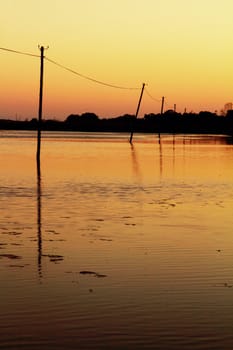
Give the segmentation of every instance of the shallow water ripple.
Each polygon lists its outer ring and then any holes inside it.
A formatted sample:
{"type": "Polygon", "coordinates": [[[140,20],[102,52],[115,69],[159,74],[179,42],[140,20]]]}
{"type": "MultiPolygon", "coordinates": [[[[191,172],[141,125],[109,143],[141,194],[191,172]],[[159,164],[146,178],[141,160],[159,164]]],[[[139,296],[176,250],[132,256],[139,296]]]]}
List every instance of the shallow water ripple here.
{"type": "Polygon", "coordinates": [[[135,143],[132,149],[125,140],[125,135],[99,134],[95,136],[76,133],[46,133],[43,139],[43,153],[41,161],[41,177],[37,178],[32,132],[15,135],[13,131],[0,137],[0,162],[5,165],[0,174],[0,264],[1,292],[0,349],[100,349],[229,350],[233,348],[233,272],[232,268],[233,246],[232,238],[233,178],[233,147],[222,136],[200,135],[161,135],[160,144],[154,136],[147,139],[147,135],[135,136],[135,143]]]}

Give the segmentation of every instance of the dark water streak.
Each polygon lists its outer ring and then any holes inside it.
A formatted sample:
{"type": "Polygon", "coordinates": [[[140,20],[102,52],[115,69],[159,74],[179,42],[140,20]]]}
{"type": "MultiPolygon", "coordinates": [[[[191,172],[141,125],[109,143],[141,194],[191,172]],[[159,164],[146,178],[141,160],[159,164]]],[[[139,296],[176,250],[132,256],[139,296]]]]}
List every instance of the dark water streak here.
{"type": "Polygon", "coordinates": [[[42,208],[40,207],[42,206],[41,201],[42,192],[41,187],[41,168],[40,159],[37,159],[37,205],[37,228],[38,252],[38,257],[37,261],[38,265],[38,273],[40,280],[42,277],[42,229],[41,212],[42,208]]]}

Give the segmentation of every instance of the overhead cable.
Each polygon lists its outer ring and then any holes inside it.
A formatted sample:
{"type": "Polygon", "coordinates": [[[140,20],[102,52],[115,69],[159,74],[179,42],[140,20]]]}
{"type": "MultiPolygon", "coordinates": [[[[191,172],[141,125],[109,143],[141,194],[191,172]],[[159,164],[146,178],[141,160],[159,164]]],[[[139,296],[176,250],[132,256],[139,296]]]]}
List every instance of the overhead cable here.
{"type": "Polygon", "coordinates": [[[155,101],[159,103],[161,102],[159,99],[155,98],[149,93],[147,88],[145,88],[145,91],[150,98],[155,101]]]}
{"type": "Polygon", "coordinates": [[[131,90],[138,90],[141,88],[131,87],[127,87],[119,86],[112,84],[108,83],[98,80],[95,79],[80,73],[59,63],[45,56],[45,59],[50,62],[58,66],[59,67],[64,69],[85,79],[102,85],[118,89],[131,90]]]}
{"type": "Polygon", "coordinates": [[[23,55],[35,57],[39,57],[41,56],[37,55],[21,51],[14,50],[6,48],[0,47],[0,50],[11,52],[23,55]]]}
{"type": "MultiPolygon", "coordinates": [[[[57,62],[45,56],[44,57],[45,59],[50,62],[56,65],[61,68],[66,70],[83,78],[90,81],[106,86],[118,89],[131,90],[140,90],[140,88],[138,87],[128,87],[120,86],[113,84],[108,83],[92,78],[76,71],[57,62]]],[[[26,52],[20,51],[2,47],[0,47],[0,51],[1,50],[18,54],[35,57],[40,57],[40,55],[33,54],[26,52]]]]}
{"type": "Polygon", "coordinates": [[[168,108],[173,109],[173,105],[172,107],[169,103],[165,102],[165,104],[167,107],[168,108]]]}

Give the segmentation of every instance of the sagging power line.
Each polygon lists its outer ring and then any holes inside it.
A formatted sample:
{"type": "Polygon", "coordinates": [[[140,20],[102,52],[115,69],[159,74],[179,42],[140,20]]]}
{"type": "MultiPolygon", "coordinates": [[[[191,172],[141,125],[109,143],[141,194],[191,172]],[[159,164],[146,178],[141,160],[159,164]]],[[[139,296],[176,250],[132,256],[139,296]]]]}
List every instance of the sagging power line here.
{"type": "Polygon", "coordinates": [[[131,90],[138,90],[141,88],[135,87],[128,87],[120,86],[116,85],[101,81],[85,75],[72,69],[61,64],[47,57],[45,57],[46,60],[65,70],[66,70],[87,80],[106,86],[118,89],[131,90]]]}
{"type": "Polygon", "coordinates": [[[160,99],[153,97],[150,92],[149,92],[147,88],[145,88],[145,91],[148,96],[153,100],[159,103],[160,103],[160,99]]]}
{"type": "MultiPolygon", "coordinates": [[[[44,52],[45,48],[43,46],[39,46],[41,53],[40,55],[30,53],[12,49],[1,47],[0,46],[0,50],[13,53],[18,54],[40,58],[40,86],[39,101],[38,124],[38,136],[37,159],[39,163],[40,155],[41,124],[42,120],[42,105],[43,83],[43,79],[44,59],[53,64],[82,78],[98,84],[117,89],[130,90],[139,90],[139,87],[129,87],[121,86],[105,82],[91,77],[83,74],[75,70],[61,64],[45,56],[44,57],[44,52]]],[[[141,92],[136,113],[135,117],[137,118],[139,111],[142,98],[144,90],[146,84],[143,83],[141,92]]],[[[149,97],[157,102],[161,101],[155,98],[145,89],[146,92],[149,97]]],[[[164,98],[163,96],[162,99],[161,114],[163,114],[164,98]]],[[[130,143],[132,143],[133,133],[133,127],[132,129],[130,139],[130,143]]]]}
{"type": "Polygon", "coordinates": [[[164,106],[166,106],[166,107],[174,110],[175,112],[176,110],[176,105],[175,103],[172,107],[169,103],[166,102],[166,98],[167,97],[163,96],[159,99],[154,97],[148,90],[149,89],[145,88],[145,91],[148,96],[153,100],[156,102],[161,104],[161,114],[163,114],[164,110],[164,106]]]}
{"type": "MultiPolygon", "coordinates": [[[[120,86],[110,83],[99,80],[96,79],[83,74],[75,70],[68,67],[57,62],[56,61],[44,56],[45,59],[51,63],[80,77],[93,82],[99,84],[110,87],[118,89],[131,90],[140,90],[140,87],[128,87],[120,86]]],[[[17,50],[10,49],[8,48],[0,47],[0,51],[1,50],[13,53],[29,56],[40,58],[42,56],[34,54],[21,51],[17,50]]]]}
{"type": "Polygon", "coordinates": [[[39,55],[34,54],[21,51],[11,49],[7,48],[0,47],[0,51],[1,50],[14,53],[28,56],[37,57],[39,58],[41,56],[39,55]]]}
{"type": "MultiPolygon", "coordinates": [[[[57,66],[74,74],[82,78],[93,82],[102,85],[113,88],[127,90],[140,90],[140,87],[131,87],[121,86],[106,82],[99,80],[83,74],[75,70],[68,67],[57,62],[56,61],[44,56],[44,59],[57,66]]],[[[4,47],[0,47],[0,50],[17,54],[34,57],[39,58],[42,56],[35,54],[18,50],[8,48],[4,47]]],[[[147,90],[149,89],[145,88],[145,91],[148,96],[153,100],[159,103],[161,103],[161,99],[156,98],[152,96],[152,94],[147,90]]],[[[171,108],[166,101],[163,102],[166,106],[171,108]]]]}

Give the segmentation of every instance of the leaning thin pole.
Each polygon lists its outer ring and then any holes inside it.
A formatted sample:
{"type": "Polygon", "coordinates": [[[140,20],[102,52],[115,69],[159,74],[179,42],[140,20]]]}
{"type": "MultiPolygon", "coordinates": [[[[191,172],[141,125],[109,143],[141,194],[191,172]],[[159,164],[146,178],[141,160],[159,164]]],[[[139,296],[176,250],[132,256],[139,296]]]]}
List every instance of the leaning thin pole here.
{"type": "Polygon", "coordinates": [[[164,108],[164,102],[165,98],[163,95],[161,105],[161,116],[163,114],[164,108]]]}
{"type": "Polygon", "coordinates": [[[40,163],[40,159],[41,141],[41,131],[42,117],[42,113],[43,95],[43,81],[44,63],[44,47],[42,46],[40,47],[39,47],[41,52],[40,61],[40,81],[39,100],[38,119],[38,123],[37,146],[37,156],[36,154],[38,164],[40,163]]]}
{"type": "MultiPolygon", "coordinates": [[[[141,103],[141,102],[143,95],[145,84],[144,82],[142,85],[142,88],[138,104],[136,112],[135,118],[136,120],[139,112],[139,111],[141,103]]],[[[133,126],[132,129],[129,142],[132,144],[133,134],[133,126]]]]}

